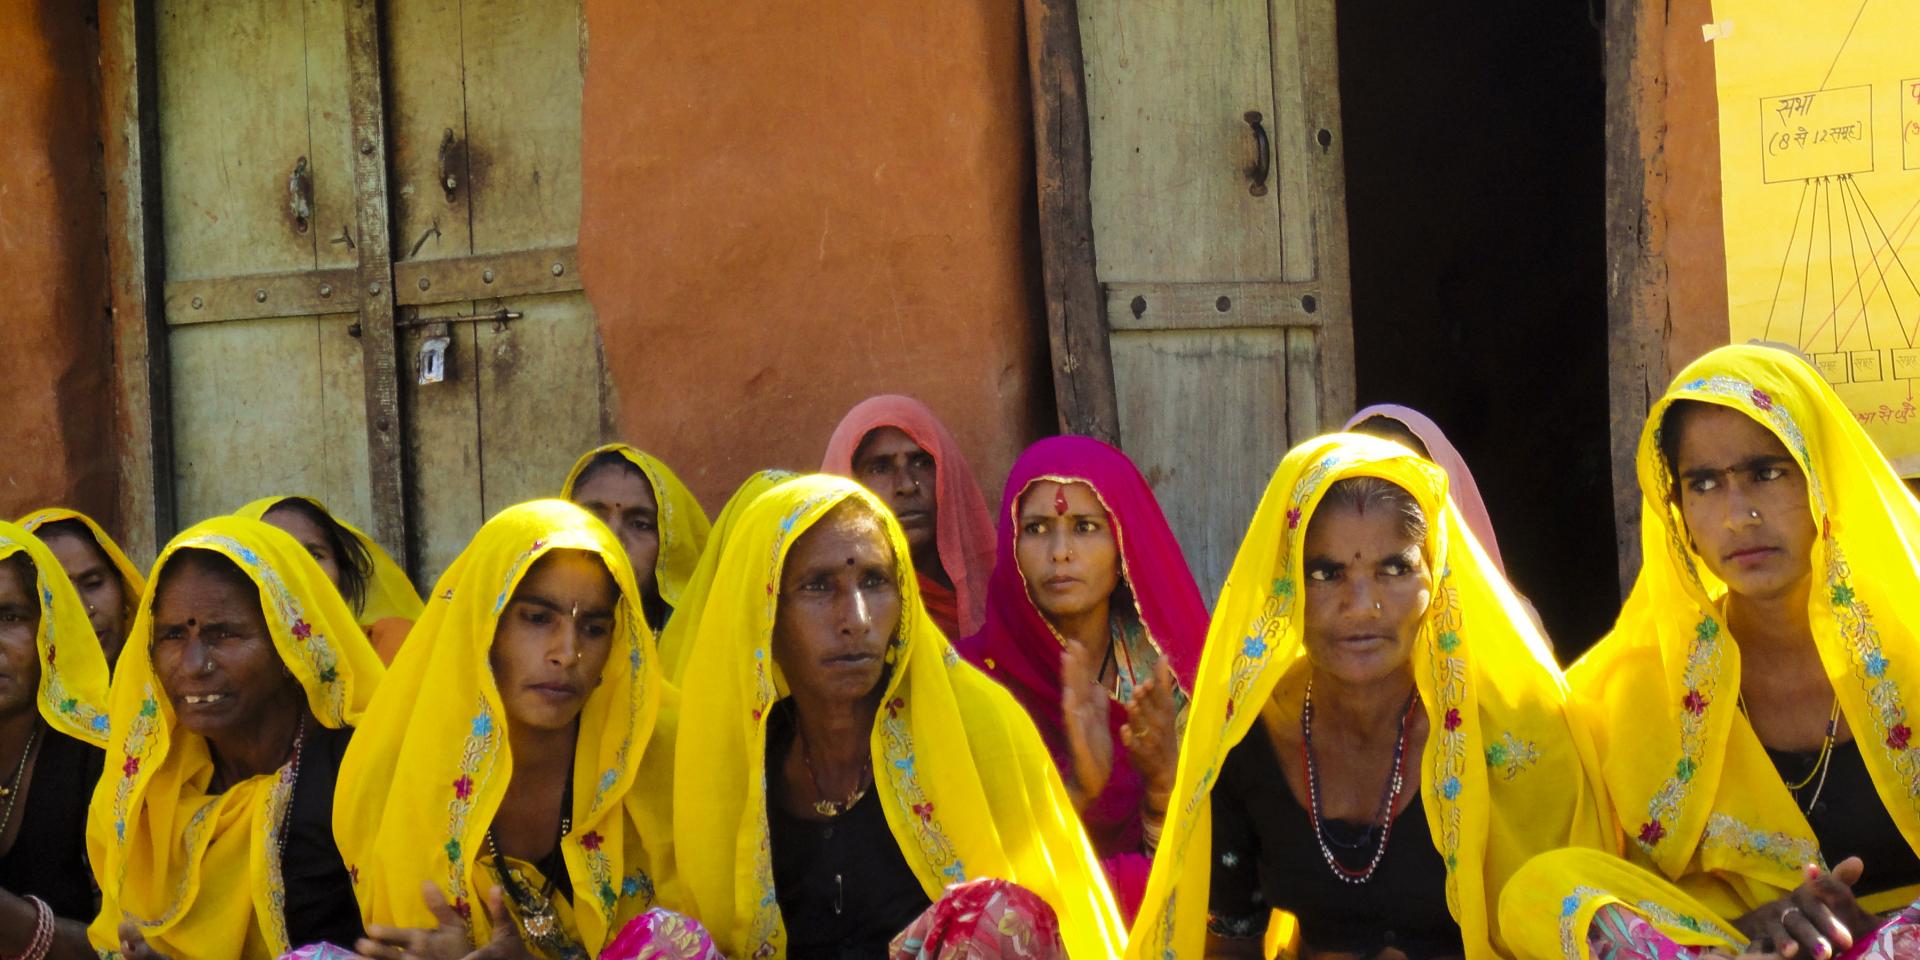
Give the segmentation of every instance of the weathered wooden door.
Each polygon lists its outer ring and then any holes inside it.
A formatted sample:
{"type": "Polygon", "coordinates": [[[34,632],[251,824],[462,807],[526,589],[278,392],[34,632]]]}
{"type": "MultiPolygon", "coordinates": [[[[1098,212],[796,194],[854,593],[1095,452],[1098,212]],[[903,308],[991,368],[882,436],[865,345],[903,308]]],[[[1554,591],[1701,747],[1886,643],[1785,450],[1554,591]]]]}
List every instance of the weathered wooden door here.
{"type": "Polygon", "coordinates": [[[1217,593],[1264,486],[1288,446],[1339,423],[1352,406],[1352,358],[1333,0],[1078,0],[1091,162],[1091,202],[1095,269],[1103,292],[1120,442],[1151,481],[1205,591],[1217,593]]]}
{"type": "Polygon", "coordinates": [[[169,410],[176,520],[180,526],[270,493],[311,493],[370,530],[429,584],[491,512],[519,500],[555,492],[573,457],[611,433],[607,376],[593,315],[581,291],[574,252],[579,216],[579,115],[585,57],[578,3],[522,0],[157,0],[155,33],[166,272],[168,384],[158,410],[169,410]]]}

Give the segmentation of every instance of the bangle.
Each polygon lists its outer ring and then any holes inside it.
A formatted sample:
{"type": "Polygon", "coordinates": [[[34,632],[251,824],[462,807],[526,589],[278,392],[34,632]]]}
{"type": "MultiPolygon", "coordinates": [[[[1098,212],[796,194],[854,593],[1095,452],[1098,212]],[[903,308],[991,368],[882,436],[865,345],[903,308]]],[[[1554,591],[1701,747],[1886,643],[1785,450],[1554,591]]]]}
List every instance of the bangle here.
{"type": "Polygon", "coordinates": [[[52,945],[55,927],[55,917],[50,907],[44,900],[32,895],[27,895],[24,899],[34,905],[36,912],[36,921],[33,935],[26,949],[21,953],[3,960],[44,960],[52,945]]]}
{"type": "Polygon", "coordinates": [[[1155,816],[1149,812],[1143,812],[1141,822],[1144,852],[1151,856],[1157,853],[1164,826],[1164,813],[1155,816]]]}

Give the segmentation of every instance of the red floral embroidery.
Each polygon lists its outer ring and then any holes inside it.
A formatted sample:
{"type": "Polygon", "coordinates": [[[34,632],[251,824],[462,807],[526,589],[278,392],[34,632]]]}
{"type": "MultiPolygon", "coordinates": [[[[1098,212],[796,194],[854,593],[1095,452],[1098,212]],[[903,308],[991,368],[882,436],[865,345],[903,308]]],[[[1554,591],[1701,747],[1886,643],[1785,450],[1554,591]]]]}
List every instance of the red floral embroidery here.
{"type": "Polygon", "coordinates": [[[456,793],[457,798],[464,800],[470,798],[473,787],[473,782],[470,776],[463,775],[453,782],[453,787],[456,793]]]}
{"type": "Polygon", "coordinates": [[[1753,404],[1762,411],[1772,410],[1773,402],[1770,396],[1765,392],[1756,388],[1750,393],[1750,398],[1753,404]]]}
{"type": "Polygon", "coordinates": [[[360,884],[360,876],[357,865],[349,866],[350,881],[355,885],[360,884]]]}
{"type": "Polygon", "coordinates": [[[135,776],[139,769],[140,763],[138,757],[128,757],[123,767],[124,775],[129,778],[135,776]]]}
{"type": "Polygon", "coordinates": [[[1658,844],[1666,835],[1666,829],[1660,821],[1654,820],[1645,824],[1641,827],[1638,835],[1641,843],[1650,846],[1658,844]]]}
{"type": "Polygon", "coordinates": [[[303,619],[299,619],[292,625],[291,632],[295,639],[303,642],[309,639],[312,633],[311,626],[303,619]]]}
{"type": "Polygon", "coordinates": [[[930,822],[935,808],[931,802],[926,802],[913,805],[912,810],[923,822],[930,822]]]}
{"type": "Polygon", "coordinates": [[[1226,716],[1227,720],[1231,721],[1235,712],[1235,706],[1233,701],[1229,700],[1226,705],[1226,716]]]}
{"type": "Polygon", "coordinates": [[[1458,730],[1463,721],[1458,708],[1450,708],[1445,715],[1443,722],[1445,730],[1449,732],[1458,730]]]}
{"type": "Polygon", "coordinates": [[[1906,724],[1898,724],[1891,728],[1887,737],[1887,745],[1896,750],[1904,750],[1908,748],[1911,736],[1911,729],[1906,724]]]}
{"type": "Polygon", "coordinates": [[[589,831],[580,838],[580,844],[585,850],[592,851],[596,851],[600,849],[604,838],[596,832],[589,831]]]}
{"type": "Polygon", "coordinates": [[[456,899],[452,906],[457,915],[464,920],[471,920],[471,906],[464,896],[456,899]]]}
{"type": "Polygon", "coordinates": [[[1302,515],[1300,509],[1296,508],[1292,508],[1286,512],[1289,530],[1297,528],[1302,515]]]}
{"type": "Polygon", "coordinates": [[[1683,707],[1696,716],[1704,714],[1709,702],[1697,689],[1690,689],[1683,699],[1683,707]]]}
{"type": "Polygon", "coordinates": [[[50,667],[55,663],[56,659],[57,649],[50,644],[47,650],[47,661],[50,667]]]}

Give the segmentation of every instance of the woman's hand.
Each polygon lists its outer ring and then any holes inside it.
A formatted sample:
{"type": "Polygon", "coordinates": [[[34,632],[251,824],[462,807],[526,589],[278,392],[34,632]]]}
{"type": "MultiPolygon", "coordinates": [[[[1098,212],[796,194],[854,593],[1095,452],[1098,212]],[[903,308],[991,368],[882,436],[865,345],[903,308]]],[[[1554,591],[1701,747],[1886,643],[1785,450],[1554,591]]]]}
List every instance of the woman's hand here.
{"type": "Polygon", "coordinates": [[[1111,775],[1114,759],[1114,745],[1108,725],[1109,699],[1107,689],[1099,683],[1098,674],[1103,658],[1082,642],[1070,638],[1065,641],[1061,659],[1062,681],[1061,708],[1071,765],[1071,776],[1066,778],[1069,794],[1077,811],[1083,811],[1104,789],[1111,775]]]}
{"type": "Polygon", "coordinates": [[[1175,681],[1163,657],[1156,663],[1153,676],[1136,687],[1126,707],[1128,718],[1121,731],[1122,742],[1128,751],[1130,762],[1143,781],[1146,814],[1164,817],[1175,783],[1179,746],[1176,728],[1175,681]]]}
{"type": "Polygon", "coordinates": [[[520,937],[518,925],[505,906],[503,891],[499,886],[495,886],[487,894],[487,906],[492,928],[492,935],[489,943],[470,955],[464,960],[535,960],[520,937]]]}
{"type": "Polygon", "coordinates": [[[1863,871],[1863,861],[1855,856],[1842,862],[1829,873],[1810,863],[1805,869],[1805,880],[1790,895],[1763,906],[1734,922],[1737,928],[1753,940],[1744,956],[1778,957],[1787,960],[1826,960],[1854,946],[1854,932],[1864,933],[1872,929],[1876,920],[1859,906],[1851,889],[1863,871]]]}
{"type": "Polygon", "coordinates": [[[472,950],[466,921],[447,899],[436,884],[430,881],[422,883],[422,895],[426,906],[439,923],[434,929],[392,927],[370,924],[366,927],[366,937],[358,941],[355,947],[356,953],[375,960],[459,960],[471,954],[472,950]]]}
{"type": "Polygon", "coordinates": [[[126,960],[172,960],[168,956],[156,950],[147,943],[137,924],[131,921],[123,921],[118,928],[118,935],[122,954],[126,960]]]}

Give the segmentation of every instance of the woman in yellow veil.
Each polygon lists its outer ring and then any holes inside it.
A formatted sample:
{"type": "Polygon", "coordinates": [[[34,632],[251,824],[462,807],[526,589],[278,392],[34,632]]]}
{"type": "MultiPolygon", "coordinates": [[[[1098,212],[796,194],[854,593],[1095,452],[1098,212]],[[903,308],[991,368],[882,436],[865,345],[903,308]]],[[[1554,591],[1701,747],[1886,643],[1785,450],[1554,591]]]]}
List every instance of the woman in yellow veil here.
{"type": "Polygon", "coordinates": [[[270,958],[312,942],[351,943],[360,926],[329,822],[339,759],[382,675],[381,665],[346,605],[304,548],[284,532],[255,520],[222,516],[196,525],[170,541],[157,560],[109,693],[110,744],[88,815],[87,846],[103,899],[88,936],[103,955],[211,960],[270,958]]]}
{"type": "Polygon", "coordinates": [[[85,928],[94,911],[94,891],[85,849],[85,803],[100,775],[109,726],[106,710],[108,666],[84,607],[51,548],[21,527],[0,521],[0,791],[0,955],[70,957],[90,954],[85,928]]]}
{"type": "Polygon", "coordinates": [[[698,500],[662,460],[627,444],[613,442],[583,454],[569,472],[560,495],[601,519],[625,547],[645,604],[646,622],[658,634],[679,604],[708,539],[709,520],[698,500]]]}
{"type": "Polygon", "coordinates": [[[18,523],[52,548],[85,607],[110,668],[116,662],[133,618],[133,612],[146,586],[142,570],[130,560],[115,541],[91,517],[71,509],[55,507],[37,510],[24,516],[18,523]]]}
{"type": "Polygon", "coordinates": [[[1364,435],[1336,434],[1308,441],[1287,453],[1260,504],[1215,608],[1192,703],[1173,798],[1127,955],[1144,959],[1259,956],[1270,908],[1287,908],[1298,917],[1305,953],[1490,958],[1508,953],[1493,912],[1498,892],[1509,876],[1535,853],[1570,844],[1601,845],[1607,820],[1586,770],[1592,749],[1566,715],[1564,682],[1525,608],[1465,526],[1447,495],[1446,472],[1397,444],[1364,435]]]}
{"type": "Polygon", "coordinates": [[[265,497],[245,505],[234,515],[264,521],[291,534],[312,554],[352,608],[384,664],[392,662],[413,621],[419,616],[424,605],[408,576],[377,541],[336,516],[317,500],[306,496],[265,497]]]}
{"type": "Polygon", "coordinates": [[[623,924],[648,908],[671,877],[668,776],[671,772],[671,714],[625,551],[602,524],[572,503],[544,499],[508,508],[487,522],[441,578],[345,758],[333,822],[369,932],[358,951],[370,957],[460,957],[487,943],[511,943],[544,960],[597,956],[623,924]]]}
{"type": "Polygon", "coordinates": [[[1876,914],[1912,902],[1920,886],[1920,764],[1910,705],[1920,693],[1920,568],[1920,509],[1851,413],[1814,369],[1793,354],[1757,345],[1715,349],[1683,370],[1649,414],[1636,455],[1642,496],[1642,569],[1613,630],[1568,673],[1596,741],[1628,863],[1587,852],[1551,855],[1528,867],[1508,891],[1502,910],[1532,956],[1680,956],[1674,950],[1770,951],[1815,958],[1843,950],[1880,922],[1876,914]]]}
{"type": "Polygon", "coordinates": [[[704,923],[723,953],[737,959],[811,957],[837,943],[856,943],[863,954],[932,955],[970,934],[955,930],[955,917],[982,912],[940,910],[954,900],[1000,903],[1024,899],[1032,909],[983,908],[997,931],[1040,956],[1048,942],[1062,942],[1073,957],[1104,960],[1119,954],[1123,936],[1101,871],[1038,732],[1010,695],[958,658],[920,605],[905,536],[885,505],[849,479],[816,475],[787,480],[751,501],[737,521],[704,602],[682,689],[684,715],[676,752],[674,834],[681,908],[704,923]],[[992,894],[969,880],[1001,885],[992,894]]]}
{"type": "Polygon", "coordinates": [[[659,649],[663,671],[670,683],[680,683],[692,648],[691,638],[697,634],[703,602],[715,579],[725,545],[746,507],[763,492],[800,474],[782,469],[762,469],[753,474],[737,488],[715,519],[699,561],[682,592],[683,602],[675,615],[660,632],[659,649]]]}

